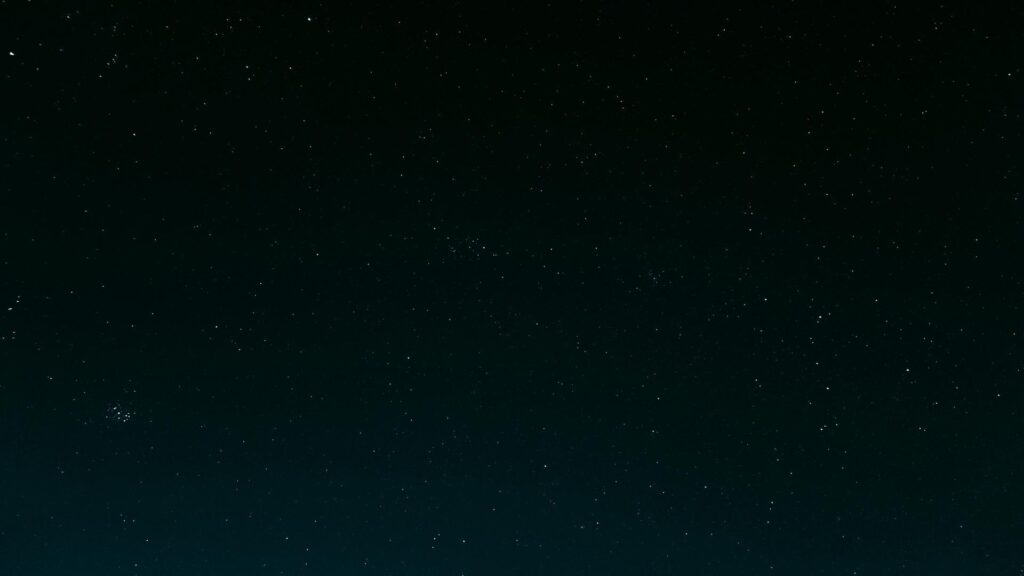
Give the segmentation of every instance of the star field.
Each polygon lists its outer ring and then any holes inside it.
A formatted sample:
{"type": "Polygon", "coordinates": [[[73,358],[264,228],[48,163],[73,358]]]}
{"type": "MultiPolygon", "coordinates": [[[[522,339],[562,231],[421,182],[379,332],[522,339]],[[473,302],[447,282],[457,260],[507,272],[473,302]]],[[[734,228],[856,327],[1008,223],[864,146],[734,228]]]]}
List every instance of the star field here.
{"type": "Polygon", "coordinates": [[[1023,223],[1020,9],[959,3],[831,5],[803,2],[694,6],[665,3],[431,4],[44,2],[0,1],[0,515],[0,575],[737,575],[1024,574],[1024,433],[1022,429],[1023,223]]]}

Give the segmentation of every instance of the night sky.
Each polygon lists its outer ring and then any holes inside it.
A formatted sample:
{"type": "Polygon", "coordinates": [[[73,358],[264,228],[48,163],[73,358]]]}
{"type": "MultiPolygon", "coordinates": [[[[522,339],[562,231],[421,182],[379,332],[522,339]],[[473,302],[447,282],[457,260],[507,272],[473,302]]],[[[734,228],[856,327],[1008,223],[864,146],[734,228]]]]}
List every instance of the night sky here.
{"type": "Polygon", "coordinates": [[[5,0],[0,12],[0,576],[497,575],[1024,575],[1024,119],[1024,9],[975,3],[762,2],[755,4],[568,1],[528,7],[520,3],[80,2],[5,0]]]}

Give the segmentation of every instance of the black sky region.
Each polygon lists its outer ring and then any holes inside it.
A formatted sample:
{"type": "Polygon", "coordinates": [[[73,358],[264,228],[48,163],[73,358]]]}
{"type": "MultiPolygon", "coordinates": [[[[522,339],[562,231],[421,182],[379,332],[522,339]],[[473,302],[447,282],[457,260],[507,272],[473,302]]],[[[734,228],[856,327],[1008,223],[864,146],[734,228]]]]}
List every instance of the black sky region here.
{"type": "Polygon", "coordinates": [[[360,3],[5,0],[0,15],[0,575],[179,575],[1011,575],[1024,573],[1024,437],[1021,420],[1024,221],[1021,178],[1023,11],[1012,4],[867,2],[480,2],[360,3]]]}

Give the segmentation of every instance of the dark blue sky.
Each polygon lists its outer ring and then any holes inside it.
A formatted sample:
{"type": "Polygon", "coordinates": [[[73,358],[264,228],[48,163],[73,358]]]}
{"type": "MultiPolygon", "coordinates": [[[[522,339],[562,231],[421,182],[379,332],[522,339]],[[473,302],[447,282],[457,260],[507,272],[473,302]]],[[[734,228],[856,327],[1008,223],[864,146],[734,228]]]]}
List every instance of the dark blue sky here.
{"type": "Polygon", "coordinates": [[[0,6],[0,529],[0,575],[723,575],[1016,574],[1024,569],[1024,444],[1021,429],[1022,237],[1020,11],[954,3],[925,7],[804,2],[709,6],[606,3],[366,6],[305,3],[8,2],[0,6]]]}

